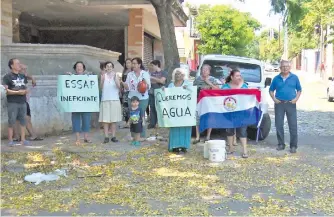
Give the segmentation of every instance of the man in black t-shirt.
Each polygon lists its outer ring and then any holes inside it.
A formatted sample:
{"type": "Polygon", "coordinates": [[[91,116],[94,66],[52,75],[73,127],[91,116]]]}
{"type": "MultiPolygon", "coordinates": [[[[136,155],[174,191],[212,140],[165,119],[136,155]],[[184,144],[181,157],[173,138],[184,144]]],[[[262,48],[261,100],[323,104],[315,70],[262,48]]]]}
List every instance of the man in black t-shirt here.
{"type": "Polygon", "coordinates": [[[11,71],[11,72],[7,73],[3,78],[3,84],[6,88],[7,97],[8,115],[8,134],[9,146],[14,146],[13,137],[13,127],[18,119],[20,123],[21,135],[21,145],[29,145],[28,141],[25,140],[25,130],[27,109],[26,102],[27,86],[26,88],[27,80],[25,75],[19,73],[21,70],[21,65],[18,59],[14,58],[9,60],[8,65],[11,71]]]}

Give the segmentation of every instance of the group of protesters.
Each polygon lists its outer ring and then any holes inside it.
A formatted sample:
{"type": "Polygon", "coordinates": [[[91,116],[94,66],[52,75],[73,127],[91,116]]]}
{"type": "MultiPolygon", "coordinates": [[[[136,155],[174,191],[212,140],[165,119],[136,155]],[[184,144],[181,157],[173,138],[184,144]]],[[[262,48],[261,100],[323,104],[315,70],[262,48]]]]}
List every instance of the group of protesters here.
{"type": "MultiPolygon", "coordinates": [[[[138,146],[146,137],[146,121],[145,112],[150,108],[148,129],[157,127],[157,114],[155,104],[154,89],[178,87],[187,88],[191,83],[185,80],[185,71],[177,67],[172,74],[172,81],[167,84],[167,72],[161,69],[161,64],[159,60],[154,60],[149,63],[149,71],[145,70],[142,59],[137,57],[132,59],[126,59],[121,77],[115,72],[113,62],[107,61],[100,64],[101,71],[99,75],[100,102],[99,121],[102,125],[104,133],[103,143],[118,142],[116,136],[117,124],[123,120],[125,123],[124,128],[129,128],[133,139],[131,145],[138,146]],[[139,90],[138,86],[143,84],[140,82],[144,82],[144,89],[139,90]]],[[[16,124],[20,124],[20,138],[18,138],[22,145],[30,145],[25,138],[26,125],[32,140],[43,140],[37,137],[32,129],[29,105],[27,99],[28,92],[27,87],[28,79],[32,81],[33,87],[37,82],[26,71],[26,66],[20,63],[17,57],[9,60],[8,66],[11,72],[6,74],[2,80],[7,93],[8,109],[8,137],[10,146],[14,145],[13,129],[16,124]]],[[[297,136],[296,103],[301,93],[301,89],[298,77],[290,72],[289,62],[282,61],[280,74],[275,77],[270,88],[270,93],[275,103],[275,108],[277,135],[279,143],[277,150],[283,150],[285,146],[284,141],[283,120],[286,112],[289,122],[291,141],[290,147],[292,153],[296,153],[297,143],[297,136]]],[[[243,89],[248,88],[238,69],[231,69],[228,77],[226,77],[223,83],[210,75],[211,65],[204,64],[201,68],[201,73],[193,83],[199,90],[208,89],[243,89]]],[[[191,127],[180,127],[170,129],[168,151],[186,152],[190,147],[191,139],[191,127]]],[[[72,112],[72,129],[76,136],[76,145],[81,144],[80,133],[84,134],[84,143],[91,143],[89,136],[92,112],[72,112]]],[[[242,157],[247,159],[247,126],[236,129],[227,129],[228,154],[234,153],[234,145],[237,133],[242,145],[242,157]]],[[[86,66],[81,60],[73,65],[73,72],[64,73],[76,75],[93,74],[86,71],[86,66]]],[[[200,143],[199,123],[200,117],[196,113],[196,137],[192,144],[200,143]]],[[[212,129],[208,129],[204,142],[210,140],[212,129]]]]}

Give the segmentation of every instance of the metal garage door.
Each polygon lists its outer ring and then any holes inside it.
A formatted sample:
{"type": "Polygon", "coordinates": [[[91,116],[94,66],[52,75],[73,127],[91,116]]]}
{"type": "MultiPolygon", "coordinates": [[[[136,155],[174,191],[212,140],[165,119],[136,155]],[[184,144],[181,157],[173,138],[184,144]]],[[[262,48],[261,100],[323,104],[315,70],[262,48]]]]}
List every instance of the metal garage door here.
{"type": "Polygon", "coordinates": [[[148,70],[148,64],[152,61],[153,61],[154,56],[153,55],[153,44],[154,40],[153,37],[151,37],[145,34],[144,37],[144,53],[143,64],[146,70],[148,70]]]}

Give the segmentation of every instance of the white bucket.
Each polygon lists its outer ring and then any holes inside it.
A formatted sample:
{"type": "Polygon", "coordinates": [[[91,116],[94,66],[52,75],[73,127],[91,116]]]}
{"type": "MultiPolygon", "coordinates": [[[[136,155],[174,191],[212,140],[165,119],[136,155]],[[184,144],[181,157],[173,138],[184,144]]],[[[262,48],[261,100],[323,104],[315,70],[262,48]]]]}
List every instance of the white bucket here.
{"type": "Polygon", "coordinates": [[[206,141],[204,144],[203,149],[204,147],[204,157],[205,159],[209,159],[209,143],[206,141]]]}
{"type": "Polygon", "coordinates": [[[213,162],[221,162],[225,161],[226,157],[226,150],[225,148],[226,144],[225,140],[210,140],[208,141],[209,147],[209,160],[213,162]]]}

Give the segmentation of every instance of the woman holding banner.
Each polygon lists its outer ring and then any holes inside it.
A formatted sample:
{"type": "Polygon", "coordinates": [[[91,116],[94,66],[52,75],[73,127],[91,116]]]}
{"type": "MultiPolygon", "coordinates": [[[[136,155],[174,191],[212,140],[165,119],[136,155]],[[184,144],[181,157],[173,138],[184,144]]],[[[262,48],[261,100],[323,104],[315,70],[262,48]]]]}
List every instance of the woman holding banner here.
{"type": "MultiPolygon", "coordinates": [[[[91,112],[72,112],[72,129],[73,131],[76,135],[76,145],[80,145],[80,132],[84,132],[84,142],[87,143],[91,143],[91,142],[88,138],[88,133],[90,132],[91,116],[91,112]]],[[[77,75],[92,74],[85,71],[87,69],[82,61],[78,61],[74,64],[73,68],[75,71],[74,73],[70,72],[65,73],[72,76],[72,74],[77,75]]]]}
{"type": "MultiPolygon", "coordinates": [[[[193,84],[193,85],[198,87],[198,96],[196,97],[199,97],[199,94],[200,90],[205,89],[220,89],[221,85],[220,81],[211,76],[210,77],[211,70],[211,66],[207,64],[204,64],[201,69],[201,73],[199,77],[196,78],[193,84]]],[[[196,138],[193,143],[194,144],[196,144],[200,142],[200,135],[199,128],[200,122],[200,118],[197,113],[196,116],[196,138]]],[[[208,128],[210,129],[207,129],[207,135],[205,140],[203,141],[207,141],[210,140],[210,139],[212,128],[208,128]]]]}
{"type": "Polygon", "coordinates": [[[116,128],[116,123],[122,121],[122,117],[121,104],[119,99],[120,81],[121,80],[113,70],[115,65],[109,61],[105,62],[105,67],[106,71],[104,75],[102,75],[101,79],[102,97],[101,101],[100,108],[99,122],[103,123],[104,131],[105,136],[104,143],[109,143],[109,125],[111,128],[111,141],[115,143],[119,141],[115,138],[116,128]]]}
{"type": "MultiPolygon", "coordinates": [[[[227,142],[229,147],[228,154],[233,154],[234,152],[234,145],[233,145],[235,133],[239,134],[240,140],[243,148],[243,152],[242,157],[244,158],[248,158],[247,149],[247,126],[246,126],[235,129],[227,129],[227,142]]],[[[226,82],[222,87],[222,89],[248,89],[248,86],[244,82],[240,72],[238,69],[233,69],[230,73],[230,75],[226,78],[226,82]]]]}
{"type": "MultiPolygon", "coordinates": [[[[170,128],[169,134],[169,138],[168,149],[170,151],[176,152],[180,152],[181,151],[185,153],[190,147],[191,139],[191,132],[192,127],[191,126],[189,127],[174,127],[170,128]]],[[[184,80],[185,74],[184,70],[180,68],[177,68],[173,71],[172,76],[172,81],[168,86],[168,88],[178,87],[182,87],[185,89],[190,85],[191,85],[188,81],[184,80]]],[[[161,88],[164,89],[164,87],[161,88]]]]}
{"type": "MultiPolygon", "coordinates": [[[[133,71],[128,73],[126,81],[121,83],[124,85],[125,89],[129,91],[128,98],[128,102],[134,96],[138,97],[140,101],[139,106],[142,111],[146,111],[146,110],[148,106],[149,99],[148,90],[150,89],[151,85],[150,80],[150,76],[148,72],[144,70],[143,64],[141,59],[137,57],[132,59],[132,69],[133,71]],[[140,84],[140,89],[139,91],[138,84],[140,84]],[[144,87],[145,86],[144,92],[142,88],[144,87]]],[[[141,134],[141,139],[145,139],[146,136],[146,132],[145,128],[144,128],[141,134]]]]}

